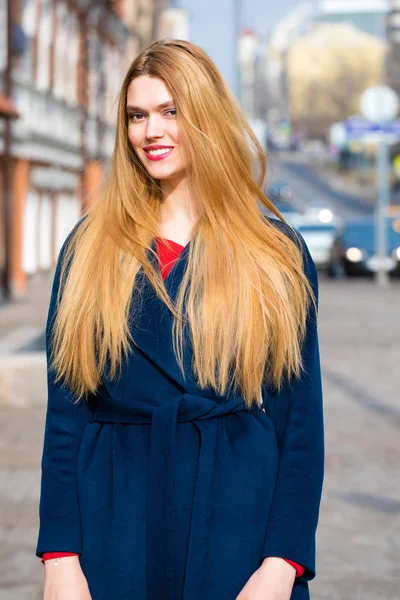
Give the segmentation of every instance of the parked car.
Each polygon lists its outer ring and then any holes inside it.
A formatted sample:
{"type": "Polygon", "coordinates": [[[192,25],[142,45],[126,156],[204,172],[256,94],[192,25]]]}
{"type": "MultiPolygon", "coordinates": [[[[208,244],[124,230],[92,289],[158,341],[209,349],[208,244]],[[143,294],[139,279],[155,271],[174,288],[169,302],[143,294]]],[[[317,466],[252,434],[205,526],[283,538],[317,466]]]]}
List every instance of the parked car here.
{"type": "Polygon", "coordinates": [[[306,160],[311,160],[314,165],[318,164],[322,164],[326,162],[329,158],[329,151],[325,143],[320,140],[304,140],[301,143],[299,148],[301,153],[306,156],[306,160]]]}
{"type": "MultiPolygon", "coordinates": [[[[291,186],[285,181],[278,181],[269,186],[266,192],[268,198],[289,224],[296,226],[297,219],[301,213],[297,209],[293,204],[291,200],[292,200],[293,191],[291,186]]],[[[267,210],[260,204],[260,209],[269,216],[275,217],[274,213],[267,210]]]]}
{"type": "MultiPolygon", "coordinates": [[[[338,231],[331,249],[328,268],[328,274],[332,277],[370,274],[376,272],[379,267],[379,259],[376,253],[375,242],[375,222],[372,216],[348,220],[338,231]]],[[[388,272],[395,275],[400,275],[400,218],[386,218],[387,244],[387,253],[385,257],[385,267],[388,272]]]]}
{"type": "Polygon", "coordinates": [[[329,265],[331,250],[339,224],[339,220],[335,219],[328,223],[325,223],[317,219],[310,218],[305,215],[296,225],[297,231],[301,234],[305,241],[316,266],[319,269],[327,269],[329,265]]]}
{"type": "Polygon", "coordinates": [[[278,181],[273,183],[268,187],[266,196],[274,203],[280,201],[289,201],[293,195],[293,191],[291,186],[287,182],[283,181],[278,181]]]}
{"type": "MultiPolygon", "coordinates": [[[[296,228],[298,220],[301,218],[301,213],[288,202],[280,202],[273,202],[274,205],[288,223],[296,228]]],[[[259,206],[262,213],[269,217],[277,218],[275,214],[267,209],[259,202],[259,206]]]]}
{"type": "Polygon", "coordinates": [[[322,141],[318,139],[313,139],[309,140],[303,140],[300,147],[302,152],[314,155],[319,155],[323,154],[327,152],[327,148],[326,144],[322,141]]]}
{"type": "Polygon", "coordinates": [[[273,204],[282,215],[289,224],[296,227],[299,220],[301,219],[302,215],[291,203],[282,201],[278,201],[273,204]]]}
{"type": "Polygon", "coordinates": [[[331,208],[327,205],[316,201],[317,202],[312,202],[306,207],[305,215],[311,218],[314,218],[318,220],[323,223],[329,223],[334,222],[335,216],[331,208]]]}

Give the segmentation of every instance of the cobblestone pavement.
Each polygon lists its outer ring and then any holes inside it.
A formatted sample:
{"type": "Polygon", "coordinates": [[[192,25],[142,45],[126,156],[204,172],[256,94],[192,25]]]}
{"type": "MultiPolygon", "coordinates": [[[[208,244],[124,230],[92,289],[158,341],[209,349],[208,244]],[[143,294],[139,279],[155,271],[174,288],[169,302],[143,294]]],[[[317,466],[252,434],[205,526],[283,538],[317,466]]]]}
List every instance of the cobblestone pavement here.
{"type": "MultiPolygon", "coordinates": [[[[318,577],[311,587],[313,600],[398,600],[400,596],[400,392],[400,282],[395,283],[388,291],[379,291],[371,281],[321,282],[320,319],[321,354],[324,376],[326,439],[326,475],[318,539],[318,577]]],[[[42,356],[23,356],[6,371],[4,367],[10,359],[3,356],[3,373],[15,370],[14,379],[26,393],[25,402],[0,405],[0,509],[2,517],[0,531],[0,600],[40,600],[43,570],[34,553],[37,530],[37,508],[39,489],[39,471],[45,404],[45,367],[42,356]]],[[[21,317],[29,327],[40,327],[46,311],[30,313],[27,305],[21,317]]],[[[0,308],[0,331],[10,344],[12,328],[1,328],[4,321],[10,322],[10,311],[5,317],[0,308]]],[[[44,283],[41,293],[47,302],[49,286],[44,283]]]]}

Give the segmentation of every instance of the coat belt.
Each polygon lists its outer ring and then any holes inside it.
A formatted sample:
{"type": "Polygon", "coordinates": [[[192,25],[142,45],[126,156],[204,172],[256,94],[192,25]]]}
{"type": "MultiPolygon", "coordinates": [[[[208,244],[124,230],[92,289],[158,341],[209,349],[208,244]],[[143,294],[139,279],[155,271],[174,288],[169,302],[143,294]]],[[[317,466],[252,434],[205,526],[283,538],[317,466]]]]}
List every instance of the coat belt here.
{"type": "Polygon", "coordinates": [[[188,600],[203,596],[204,568],[209,528],[210,503],[216,454],[218,423],[217,417],[242,411],[248,411],[242,399],[237,398],[221,403],[206,397],[185,393],[158,406],[136,401],[130,402],[129,413],[116,414],[114,406],[99,406],[93,415],[93,421],[103,423],[151,424],[151,428],[147,506],[149,507],[147,521],[147,600],[178,600],[177,591],[175,587],[175,486],[174,473],[176,442],[176,425],[180,422],[196,421],[201,437],[189,536],[189,541],[182,600],[188,600]]]}

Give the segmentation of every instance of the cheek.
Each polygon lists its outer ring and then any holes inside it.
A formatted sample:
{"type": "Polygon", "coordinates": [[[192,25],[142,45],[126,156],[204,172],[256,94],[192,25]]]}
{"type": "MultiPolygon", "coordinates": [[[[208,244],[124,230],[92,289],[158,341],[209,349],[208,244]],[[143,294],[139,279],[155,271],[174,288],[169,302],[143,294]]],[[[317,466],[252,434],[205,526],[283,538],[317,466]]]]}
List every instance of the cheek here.
{"type": "Polygon", "coordinates": [[[128,138],[131,144],[135,149],[137,147],[141,144],[142,140],[142,136],[138,128],[136,128],[128,127],[128,138]]]}
{"type": "Polygon", "coordinates": [[[180,142],[179,128],[178,123],[175,121],[170,123],[170,125],[168,129],[168,134],[171,139],[171,140],[177,144],[180,142]]]}

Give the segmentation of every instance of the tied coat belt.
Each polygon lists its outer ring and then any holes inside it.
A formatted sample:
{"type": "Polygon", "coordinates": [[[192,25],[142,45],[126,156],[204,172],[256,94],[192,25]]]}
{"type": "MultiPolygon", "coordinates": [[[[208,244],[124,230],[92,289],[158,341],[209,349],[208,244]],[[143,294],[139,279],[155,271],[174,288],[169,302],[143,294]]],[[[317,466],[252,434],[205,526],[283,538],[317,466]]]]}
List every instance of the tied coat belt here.
{"type": "MultiPolygon", "coordinates": [[[[242,399],[237,398],[221,403],[205,397],[183,393],[183,394],[158,406],[132,400],[129,413],[119,414],[109,406],[102,404],[97,408],[92,417],[94,422],[105,423],[150,424],[151,429],[148,483],[148,504],[153,510],[148,511],[147,536],[147,598],[154,599],[176,600],[175,590],[174,505],[174,476],[176,427],[177,423],[195,421],[200,432],[200,446],[194,493],[184,585],[183,600],[196,597],[202,585],[205,555],[207,547],[208,524],[213,476],[215,464],[218,426],[217,417],[243,411],[249,411],[242,399]]],[[[263,410],[257,407],[250,411],[263,410]]]]}

